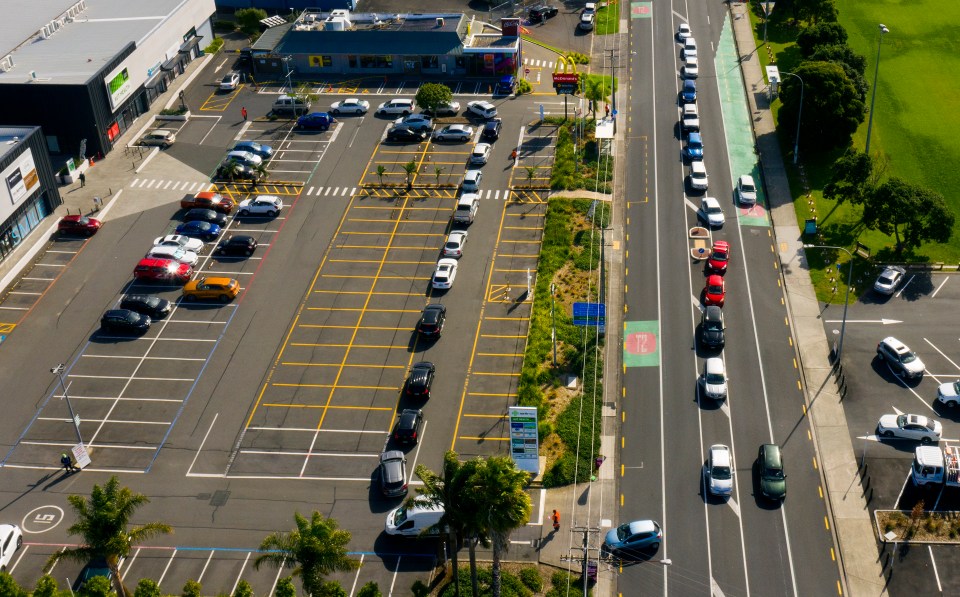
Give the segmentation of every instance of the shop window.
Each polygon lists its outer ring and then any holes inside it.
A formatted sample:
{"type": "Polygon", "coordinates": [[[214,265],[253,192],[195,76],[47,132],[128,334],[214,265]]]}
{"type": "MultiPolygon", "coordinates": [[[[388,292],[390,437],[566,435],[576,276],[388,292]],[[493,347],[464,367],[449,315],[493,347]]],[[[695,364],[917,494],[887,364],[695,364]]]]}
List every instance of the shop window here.
{"type": "Polygon", "coordinates": [[[348,63],[349,67],[354,69],[357,68],[358,64],[358,57],[355,55],[348,55],[348,63]]]}
{"type": "Polygon", "coordinates": [[[422,56],[421,59],[422,68],[427,69],[435,69],[439,68],[439,57],[434,55],[435,56],[422,56]]]}
{"type": "Polygon", "coordinates": [[[362,55],[360,58],[360,68],[376,68],[380,69],[393,67],[393,57],[389,55],[362,55]]]}

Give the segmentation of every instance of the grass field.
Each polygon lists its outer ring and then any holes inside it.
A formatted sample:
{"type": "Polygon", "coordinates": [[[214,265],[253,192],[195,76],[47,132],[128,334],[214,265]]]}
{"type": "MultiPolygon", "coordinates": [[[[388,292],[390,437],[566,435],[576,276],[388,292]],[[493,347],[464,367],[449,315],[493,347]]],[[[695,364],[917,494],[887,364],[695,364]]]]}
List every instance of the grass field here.
{"type": "MultiPolygon", "coordinates": [[[[938,0],[918,0],[907,3],[896,0],[837,0],[841,23],[849,33],[848,45],[868,58],[866,77],[869,84],[873,84],[880,22],[889,27],[882,46],[870,153],[886,155],[889,174],[940,192],[959,218],[952,239],[948,244],[926,244],[903,258],[914,261],[960,263],[960,162],[960,111],[954,108],[960,91],[960,52],[960,4],[938,0]]],[[[816,215],[824,235],[823,244],[851,247],[858,241],[868,246],[876,262],[899,260],[893,253],[893,238],[861,227],[859,207],[823,200],[821,190],[831,175],[830,166],[843,150],[827,152],[801,145],[799,151],[811,191],[815,212],[804,197],[799,170],[787,168],[799,220],[816,215]]],[[[793,43],[797,29],[771,26],[767,35],[772,57],[782,71],[792,71],[801,58],[793,43]]],[[[873,273],[865,263],[856,263],[854,279],[856,293],[872,283],[873,273]]],[[[822,299],[836,286],[823,271],[813,271],[812,278],[822,299]]],[[[863,151],[866,142],[867,120],[853,137],[853,146],[863,151]]],[[[780,135],[785,155],[792,153],[792,134],[780,135]]],[[[762,20],[752,15],[759,46],[763,38],[762,20]]],[[[771,63],[771,55],[761,48],[759,57],[763,65],[771,63]]],[[[811,253],[811,265],[816,267],[821,259],[811,253]]],[[[836,255],[824,254],[827,262],[836,262],[836,255]]],[[[845,288],[841,280],[838,291],[841,297],[845,288]]],[[[773,108],[775,117],[780,104],[775,102],[773,108]]]]}
{"type": "Polygon", "coordinates": [[[619,3],[615,0],[598,4],[595,20],[595,34],[601,35],[617,33],[619,30],[619,3]]]}

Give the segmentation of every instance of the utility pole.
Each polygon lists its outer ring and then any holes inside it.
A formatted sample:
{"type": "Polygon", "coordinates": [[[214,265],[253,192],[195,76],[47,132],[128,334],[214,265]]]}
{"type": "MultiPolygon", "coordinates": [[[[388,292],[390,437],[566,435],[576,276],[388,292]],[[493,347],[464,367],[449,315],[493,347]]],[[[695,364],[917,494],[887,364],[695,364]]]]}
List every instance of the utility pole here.
{"type": "MultiPolygon", "coordinates": [[[[576,526],[571,529],[572,532],[579,533],[583,535],[581,547],[571,547],[571,553],[566,556],[561,556],[561,561],[580,562],[582,566],[582,573],[585,578],[588,574],[591,552],[596,552],[597,556],[594,560],[597,566],[599,562],[599,548],[594,547],[590,547],[590,539],[592,535],[599,534],[601,530],[599,527],[594,527],[576,526]],[[575,550],[582,553],[574,554],[575,550]]],[[[582,583],[583,587],[583,597],[588,597],[588,579],[584,578],[582,583]]]]}

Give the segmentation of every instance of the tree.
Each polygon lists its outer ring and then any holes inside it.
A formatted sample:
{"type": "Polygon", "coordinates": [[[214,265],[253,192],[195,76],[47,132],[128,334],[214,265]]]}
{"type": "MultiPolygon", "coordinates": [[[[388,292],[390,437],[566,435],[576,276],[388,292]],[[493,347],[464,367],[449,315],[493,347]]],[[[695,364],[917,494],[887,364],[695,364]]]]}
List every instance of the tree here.
{"type": "Polygon", "coordinates": [[[18,584],[8,572],[4,571],[0,571],[0,595],[7,597],[27,597],[27,592],[22,588],[18,584]]]}
{"type": "Polygon", "coordinates": [[[873,190],[870,185],[873,168],[873,161],[870,156],[865,153],[850,149],[833,164],[832,169],[833,175],[831,179],[824,187],[823,196],[828,199],[835,200],[839,203],[849,200],[855,204],[862,204],[866,193],[873,190]]]}
{"type": "Polygon", "coordinates": [[[382,597],[382,594],[377,583],[373,581],[370,581],[363,585],[357,594],[357,597],[382,597]]]}
{"type": "Polygon", "coordinates": [[[276,532],[266,537],[262,542],[259,549],[262,553],[254,560],[254,568],[258,569],[265,563],[278,567],[285,566],[294,567],[293,574],[300,576],[304,591],[310,595],[318,596],[323,586],[324,576],[336,571],[348,571],[357,568],[357,563],[348,557],[346,547],[351,537],[350,533],[339,528],[336,520],[324,517],[320,512],[314,511],[310,521],[298,513],[294,514],[296,529],[290,532],[276,532]]]}
{"type": "Polygon", "coordinates": [[[446,85],[439,83],[423,83],[415,96],[415,102],[420,106],[423,111],[435,112],[438,107],[451,102],[453,97],[451,89],[446,85]]]}
{"type": "Polygon", "coordinates": [[[152,522],[130,528],[130,521],[138,509],[150,501],[146,496],[121,486],[117,477],[113,475],[102,487],[94,484],[89,500],[79,495],[68,495],[68,502],[73,509],[77,520],[68,530],[68,534],[80,537],[80,545],[55,552],[47,561],[46,571],[63,558],[81,563],[97,558],[103,558],[111,571],[120,595],[126,597],[127,592],[120,579],[119,564],[130,552],[134,545],[159,535],[171,533],[172,529],[169,525],[159,522],[152,522]]]}
{"type": "Polygon", "coordinates": [[[162,597],[162,593],[157,583],[153,579],[145,578],[139,581],[134,593],[134,597],[162,597]]]}
{"type": "Polygon", "coordinates": [[[847,45],[823,45],[815,48],[809,60],[816,61],[827,61],[839,64],[853,84],[859,99],[865,102],[869,90],[869,86],[864,75],[866,64],[865,57],[855,52],[847,45]]]}
{"type": "Polygon", "coordinates": [[[240,580],[233,594],[233,597],[253,597],[253,593],[252,588],[249,582],[245,580],[240,580]]]}
{"type": "Polygon", "coordinates": [[[403,165],[403,168],[407,175],[406,177],[406,181],[408,189],[412,187],[413,175],[417,170],[417,166],[415,161],[411,160],[403,165]]]}
{"type": "Polygon", "coordinates": [[[380,185],[383,185],[383,177],[386,172],[386,168],[382,164],[377,166],[376,171],[377,177],[378,175],[380,185]]]}
{"type": "Polygon", "coordinates": [[[191,579],[186,581],[181,594],[181,597],[202,597],[202,585],[197,581],[191,579]]]}
{"type": "MultiPolygon", "coordinates": [[[[37,582],[31,597],[58,597],[59,593],[57,581],[51,576],[45,573],[37,582]]],[[[7,593],[0,593],[5,595],[7,593]]]]}
{"type": "Polygon", "coordinates": [[[438,187],[440,183],[440,178],[444,170],[444,168],[440,166],[436,166],[435,169],[435,175],[437,183],[438,187]]]}
{"type": "Polygon", "coordinates": [[[85,582],[77,594],[81,597],[116,597],[117,593],[111,589],[111,582],[106,576],[94,576],[85,582]]]}
{"type": "Polygon", "coordinates": [[[532,166],[526,167],[528,185],[532,188],[533,186],[533,181],[536,176],[537,168],[532,166]]]}
{"type": "MultiPolygon", "coordinates": [[[[444,513],[437,526],[441,529],[447,529],[446,539],[453,566],[453,577],[456,595],[459,596],[459,576],[458,553],[464,537],[471,512],[466,508],[466,484],[476,465],[474,460],[461,464],[455,451],[447,451],[444,456],[443,464],[440,475],[421,464],[416,467],[415,474],[424,484],[416,489],[417,495],[407,500],[408,507],[418,506],[425,507],[443,507],[444,513]]],[[[471,574],[475,578],[475,565],[472,564],[471,574]]]]}
{"type": "Polygon", "coordinates": [[[824,46],[845,45],[848,38],[847,32],[843,26],[835,22],[826,22],[803,27],[797,36],[796,41],[797,46],[800,50],[803,57],[808,58],[812,55],[819,46],[824,46]]]}
{"type": "Polygon", "coordinates": [[[951,236],[955,217],[943,197],[934,191],[902,180],[894,177],[881,184],[872,192],[865,195],[863,214],[863,224],[870,228],[895,237],[897,255],[905,249],[917,248],[923,241],[948,242],[951,236]]]}
{"type": "Polygon", "coordinates": [[[583,97],[590,101],[590,105],[594,121],[596,118],[597,102],[606,102],[611,95],[616,92],[616,80],[611,81],[611,77],[600,75],[581,75],[581,85],[583,97]]]}
{"type": "Polygon", "coordinates": [[[239,25],[240,30],[249,36],[251,36],[259,32],[260,28],[260,20],[267,18],[266,10],[255,8],[238,9],[235,13],[235,17],[239,25]]]}
{"type": "MultiPolygon", "coordinates": [[[[801,139],[801,144],[810,148],[829,149],[848,144],[851,136],[863,121],[865,114],[865,103],[858,98],[854,86],[840,65],[832,62],[808,62],[801,63],[796,72],[804,82],[801,139]]],[[[782,105],[779,115],[780,124],[790,130],[795,130],[800,105],[801,83],[794,77],[790,77],[781,84],[780,98],[782,105]]]]}
{"type": "Polygon", "coordinates": [[[290,577],[285,577],[278,580],[274,593],[275,597],[296,597],[296,589],[290,577]]]}
{"type": "Polygon", "coordinates": [[[480,461],[469,482],[472,490],[467,492],[468,500],[468,510],[474,511],[481,519],[485,518],[486,530],[493,547],[492,581],[491,586],[493,597],[500,597],[501,583],[501,556],[509,547],[510,533],[528,523],[532,508],[531,500],[525,490],[530,474],[517,468],[510,456],[494,456],[480,461]]]}
{"type": "MultiPolygon", "coordinates": [[[[804,20],[814,23],[832,22],[836,22],[838,15],[838,11],[835,4],[835,0],[793,0],[793,10],[795,17],[804,20]]],[[[781,9],[778,5],[777,10],[781,9]]]]}
{"type": "Polygon", "coordinates": [[[313,89],[309,83],[305,82],[302,82],[297,85],[296,91],[291,96],[303,102],[305,106],[310,105],[317,100],[319,96],[315,93],[313,93],[313,89]]]}

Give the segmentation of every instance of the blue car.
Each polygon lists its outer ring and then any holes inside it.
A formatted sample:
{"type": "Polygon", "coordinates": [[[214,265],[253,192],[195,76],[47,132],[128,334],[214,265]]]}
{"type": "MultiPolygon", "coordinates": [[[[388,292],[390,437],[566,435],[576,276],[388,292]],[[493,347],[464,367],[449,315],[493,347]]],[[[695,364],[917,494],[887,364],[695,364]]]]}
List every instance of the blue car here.
{"type": "Polygon", "coordinates": [[[512,75],[504,75],[499,81],[497,85],[497,94],[502,95],[508,95],[512,93],[516,85],[516,77],[512,75]]]}
{"type": "Polygon", "coordinates": [[[681,93],[681,98],[684,103],[691,103],[695,102],[697,98],[696,83],[693,79],[687,79],[683,81],[681,93]]]}
{"type": "Polygon", "coordinates": [[[240,141],[235,144],[232,151],[243,151],[251,153],[258,156],[263,160],[266,160],[272,157],[274,151],[272,147],[255,141],[240,141]]]}
{"type": "Polygon", "coordinates": [[[220,236],[222,229],[219,225],[210,223],[203,221],[191,221],[180,224],[176,229],[176,234],[190,237],[199,238],[208,241],[216,240],[220,236]]]}
{"type": "Polygon", "coordinates": [[[663,535],[661,527],[653,520],[641,520],[622,524],[608,532],[604,541],[604,547],[609,551],[644,549],[648,548],[655,550],[659,548],[663,535]]]}
{"type": "Polygon", "coordinates": [[[322,131],[326,131],[335,121],[327,112],[314,112],[300,117],[297,121],[296,127],[303,129],[314,129],[322,131]]]}
{"type": "Polygon", "coordinates": [[[701,135],[699,132],[690,132],[688,138],[687,143],[684,149],[684,156],[692,160],[703,160],[704,150],[701,135]]]}

